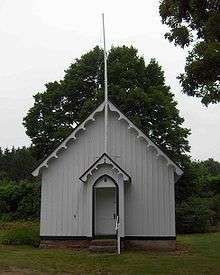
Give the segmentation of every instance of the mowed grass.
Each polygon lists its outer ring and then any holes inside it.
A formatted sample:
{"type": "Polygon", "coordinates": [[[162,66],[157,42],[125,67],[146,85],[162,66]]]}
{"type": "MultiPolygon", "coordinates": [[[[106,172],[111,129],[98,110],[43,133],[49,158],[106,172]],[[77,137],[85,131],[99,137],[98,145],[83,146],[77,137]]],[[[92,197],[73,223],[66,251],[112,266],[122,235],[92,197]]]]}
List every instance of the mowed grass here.
{"type": "MultiPolygon", "coordinates": [[[[22,245],[8,245],[0,244],[0,274],[6,272],[20,274],[216,274],[220,275],[220,232],[216,233],[185,235],[178,236],[177,240],[179,249],[175,252],[170,253],[136,252],[124,252],[120,255],[110,254],[93,254],[86,251],[76,251],[61,249],[40,249],[32,246],[22,245]]],[[[0,236],[4,236],[0,228],[0,236]]]]}

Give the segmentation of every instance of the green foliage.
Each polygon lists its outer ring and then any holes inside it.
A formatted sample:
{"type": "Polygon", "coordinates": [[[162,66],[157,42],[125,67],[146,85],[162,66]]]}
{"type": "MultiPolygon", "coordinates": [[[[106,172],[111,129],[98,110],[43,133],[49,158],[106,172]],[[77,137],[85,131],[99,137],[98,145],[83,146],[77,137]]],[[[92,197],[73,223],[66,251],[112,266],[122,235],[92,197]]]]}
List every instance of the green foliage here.
{"type": "Polygon", "coordinates": [[[220,71],[220,42],[216,42],[208,43],[204,42],[200,42],[195,45],[193,49],[189,54],[186,60],[185,74],[181,74],[178,78],[179,78],[185,93],[191,96],[202,97],[202,101],[206,106],[210,103],[216,103],[220,101],[220,77],[219,79],[220,71]]]}
{"type": "Polygon", "coordinates": [[[182,178],[177,182],[175,186],[176,190],[176,209],[177,231],[181,233],[198,232],[207,231],[210,225],[217,226],[220,222],[220,163],[211,159],[204,161],[191,161],[188,159],[184,164],[184,174],[182,178]]]}
{"type": "Polygon", "coordinates": [[[191,158],[185,158],[183,161],[183,169],[184,173],[180,179],[179,179],[175,185],[175,193],[176,203],[179,203],[186,200],[191,196],[197,193],[197,188],[196,188],[198,180],[198,177],[199,179],[201,172],[199,168],[198,170],[195,164],[189,159],[191,158]]]}
{"type": "MultiPolygon", "coordinates": [[[[178,160],[181,154],[189,151],[189,147],[187,139],[190,131],[182,126],[184,119],[180,117],[174,97],[169,87],[165,85],[164,73],[158,63],[153,59],[146,65],[143,58],[139,56],[135,48],[122,46],[124,47],[112,47],[108,56],[108,78],[109,94],[110,100],[114,103],[139,127],[168,153],[178,160]]],[[[27,134],[31,139],[38,158],[44,157],[65,137],[72,131],[72,126],[77,124],[87,117],[92,110],[103,100],[103,52],[99,47],[95,47],[93,50],[83,55],[72,64],[65,72],[64,79],[60,81],[46,84],[46,90],[42,93],[38,93],[34,96],[35,102],[24,119],[27,134]]]]}
{"type": "Polygon", "coordinates": [[[23,199],[19,202],[17,210],[17,215],[18,217],[23,219],[32,217],[35,218],[39,217],[40,203],[40,191],[38,188],[37,193],[36,193],[31,190],[31,193],[26,195],[23,199]]]}
{"type": "Polygon", "coordinates": [[[220,193],[220,163],[210,158],[210,159],[203,161],[192,161],[188,158],[184,158],[183,165],[184,173],[180,180],[176,183],[175,187],[176,197],[176,202],[179,203],[187,199],[192,196],[211,197],[215,195],[220,193]]]}
{"type": "Polygon", "coordinates": [[[220,101],[220,27],[220,2],[215,0],[201,0],[197,1],[193,0],[178,1],[174,0],[162,0],[159,9],[163,24],[169,25],[170,31],[164,35],[171,42],[182,47],[189,46],[193,41],[193,48],[186,60],[185,73],[181,74],[179,78],[183,88],[183,92],[191,96],[200,97],[205,105],[212,103],[216,103],[220,101]]]}
{"type": "Polygon", "coordinates": [[[220,191],[219,193],[213,196],[211,206],[211,210],[214,211],[215,215],[214,216],[213,224],[218,226],[219,223],[220,225],[220,191]]]}
{"type": "Polygon", "coordinates": [[[215,159],[210,158],[209,159],[204,161],[200,162],[207,170],[207,174],[209,174],[211,176],[220,176],[220,162],[213,160],[215,159]]]}
{"type": "Polygon", "coordinates": [[[176,228],[178,233],[193,233],[206,232],[213,223],[214,215],[215,217],[215,212],[211,210],[210,206],[211,202],[207,199],[198,197],[190,197],[189,199],[183,202],[176,206],[176,228]]]}
{"type": "Polygon", "coordinates": [[[40,184],[35,182],[29,182],[25,181],[17,182],[9,181],[5,180],[0,182],[0,220],[9,221],[15,219],[34,219],[39,218],[40,206],[40,184]]]}
{"type": "Polygon", "coordinates": [[[23,245],[31,245],[36,247],[38,246],[40,242],[39,233],[39,225],[36,223],[24,221],[18,221],[20,222],[6,223],[2,223],[1,226],[0,239],[0,243],[4,244],[23,245]]]}
{"type": "Polygon", "coordinates": [[[24,180],[25,179],[29,179],[33,180],[33,176],[32,178],[31,173],[32,172],[37,162],[33,155],[31,146],[30,148],[28,148],[24,147],[15,149],[13,146],[11,150],[10,151],[7,147],[4,151],[0,148],[0,181],[6,179],[16,181],[24,180]]]}

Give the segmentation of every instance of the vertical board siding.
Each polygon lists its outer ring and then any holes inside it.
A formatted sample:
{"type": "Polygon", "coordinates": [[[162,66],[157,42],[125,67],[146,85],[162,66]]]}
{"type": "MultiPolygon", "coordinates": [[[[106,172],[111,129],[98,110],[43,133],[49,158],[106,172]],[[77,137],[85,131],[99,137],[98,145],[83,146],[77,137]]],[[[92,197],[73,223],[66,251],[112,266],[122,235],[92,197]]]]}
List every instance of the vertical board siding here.
{"type": "MultiPolygon", "coordinates": [[[[174,172],[172,167],[168,167],[166,161],[161,157],[157,157],[155,148],[150,147],[148,148],[143,138],[138,139],[136,131],[132,129],[128,129],[128,125],[126,121],[117,119],[118,115],[114,112],[109,111],[108,136],[108,152],[111,158],[119,164],[131,177],[131,183],[126,183],[123,188],[124,196],[124,206],[123,210],[125,219],[124,226],[125,235],[130,236],[175,236],[175,211],[174,188],[174,172]]],[[[95,121],[91,122],[86,125],[86,131],[81,131],[78,135],[77,139],[69,143],[68,148],[59,154],[58,158],[51,161],[48,169],[43,169],[42,176],[41,228],[39,233],[43,236],[91,236],[91,229],[92,219],[91,215],[92,195],[90,183],[90,178],[87,183],[82,183],[79,178],[104,152],[104,117],[103,112],[97,115],[95,121]]],[[[96,173],[105,172],[101,170],[96,173]]]]}
{"type": "Polygon", "coordinates": [[[132,181],[129,186],[125,186],[125,235],[132,236],[171,236],[175,235],[175,218],[174,214],[175,210],[174,193],[174,180],[169,180],[169,168],[163,157],[157,157],[155,149],[151,148],[147,148],[146,143],[142,138],[138,139],[137,134],[133,129],[128,129],[128,124],[123,119],[118,121],[118,115],[114,112],[109,112],[108,136],[108,150],[112,158],[125,170],[131,175],[132,181]]]}
{"type": "Polygon", "coordinates": [[[80,175],[104,152],[104,129],[103,124],[104,122],[102,113],[95,116],[96,120],[93,122],[89,122],[86,126],[86,131],[80,131],[76,140],[68,144],[68,148],[58,155],[58,158],[51,161],[47,169],[43,169],[42,176],[41,221],[40,235],[44,236],[81,236],[87,232],[83,220],[84,194],[84,184],[79,179],[80,175]]]}

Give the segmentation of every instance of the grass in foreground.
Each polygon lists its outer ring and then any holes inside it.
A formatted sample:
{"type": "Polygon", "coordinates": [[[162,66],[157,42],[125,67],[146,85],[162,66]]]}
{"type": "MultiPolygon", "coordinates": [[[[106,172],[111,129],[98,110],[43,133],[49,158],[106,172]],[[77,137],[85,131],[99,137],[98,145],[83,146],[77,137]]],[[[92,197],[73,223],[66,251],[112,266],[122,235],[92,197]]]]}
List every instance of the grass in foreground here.
{"type": "Polygon", "coordinates": [[[199,234],[178,236],[178,243],[181,249],[174,253],[123,252],[120,256],[108,254],[92,254],[86,251],[76,251],[57,249],[40,249],[29,246],[16,245],[0,245],[0,273],[4,271],[19,271],[23,274],[179,274],[220,274],[220,233],[211,233],[207,234],[199,234]]]}
{"type": "Polygon", "coordinates": [[[38,247],[40,242],[39,233],[39,222],[27,221],[18,221],[16,222],[0,222],[0,243],[2,244],[29,245],[33,246],[38,247]]]}

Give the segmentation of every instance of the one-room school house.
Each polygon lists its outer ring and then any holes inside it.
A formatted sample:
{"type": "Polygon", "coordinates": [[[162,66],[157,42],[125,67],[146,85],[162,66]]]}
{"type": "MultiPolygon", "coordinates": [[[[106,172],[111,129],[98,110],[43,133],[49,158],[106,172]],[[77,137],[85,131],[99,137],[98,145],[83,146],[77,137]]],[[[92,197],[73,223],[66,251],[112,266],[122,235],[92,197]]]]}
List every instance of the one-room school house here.
{"type": "Polygon", "coordinates": [[[153,248],[174,249],[176,236],[175,227],[175,202],[174,185],[183,172],[155,143],[131,122],[117,107],[109,101],[103,102],[89,117],[75,128],[72,132],[33,172],[34,177],[40,175],[42,183],[40,228],[41,244],[47,246],[67,244],[78,247],[90,247],[95,244],[94,240],[101,239],[115,239],[117,233],[124,245],[144,249],[153,248]],[[108,124],[105,123],[105,107],[108,113],[108,124]]]}

